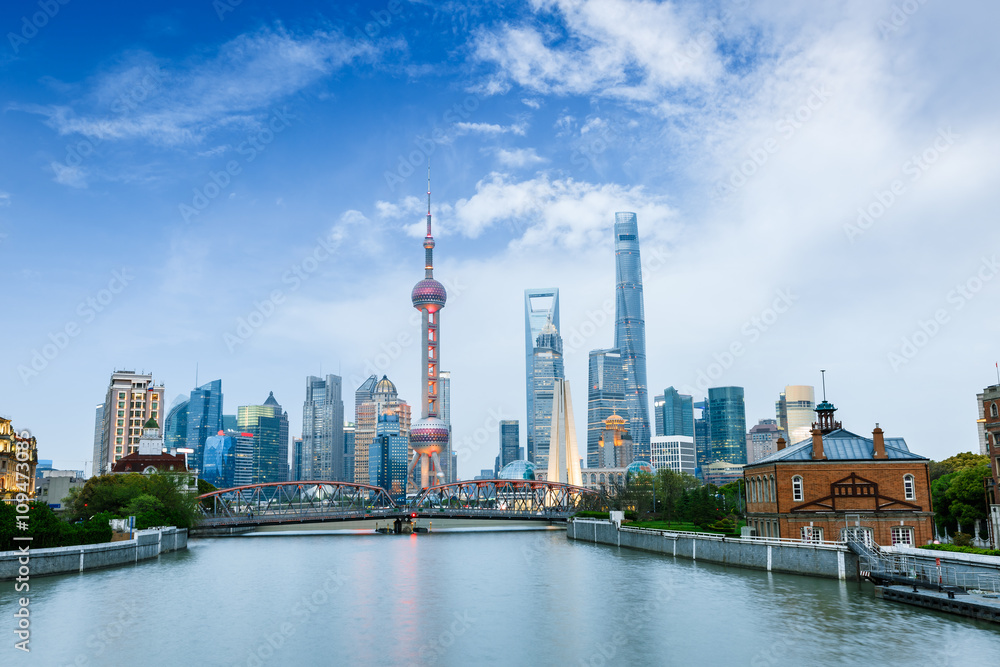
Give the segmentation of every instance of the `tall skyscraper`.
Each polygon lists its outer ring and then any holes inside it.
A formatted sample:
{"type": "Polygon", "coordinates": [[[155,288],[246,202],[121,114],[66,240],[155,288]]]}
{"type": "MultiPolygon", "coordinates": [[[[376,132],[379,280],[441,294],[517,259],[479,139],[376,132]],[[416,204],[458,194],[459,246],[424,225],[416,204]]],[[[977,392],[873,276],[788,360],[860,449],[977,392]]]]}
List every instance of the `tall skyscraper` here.
{"type": "Polygon", "coordinates": [[[100,438],[95,437],[92,469],[95,476],[109,471],[112,465],[124,456],[137,451],[145,422],[152,418],[158,422],[162,417],[164,386],[153,382],[152,374],[137,374],[132,371],[114,371],[105,397],[100,438]]]}
{"type": "Polygon", "coordinates": [[[636,214],[628,212],[617,212],[614,226],[616,261],[616,310],[615,347],[622,352],[625,375],[625,400],[629,415],[629,425],[636,450],[636,458],[648,462],[650,458],[650,431],[646,361],[642,275],[636,214]]]}
{"type": "Polygon", "coordinates": [[[743,387],[725,387],[709,388],[708,393],[710,435],[711,441],[711,462],[722,461],[732,464],[747,464],[746,439],[746,422],[743,387]]]}
{"type": "Polygon", "coordinates": [[[345,422],[343,427],[344,439],[344,479],[352,482],[355,478],[354,472],[355,448],[355,426],[354,422],[345,422]]]}
{"type": "Polygon", "coordinates": [[[665,401],[663,394],[654,396],[653,401],[654,433],[654,437],[663,436],[664,432],[663,415],[663,408],[665,401]]]}
{"type": "Polygon", "coordinates": [[[498,471],[508,464],[518,459],[519,451],[519,424],[518,420],[500,420],[500,440],[499,465],[498,471]]]}
{"type": "Polygon", "coordinates": [[[253,475],[253,437],[248,433],[221,430],[215,435],[206,438],[203,460],[203,470],[200,477],[220,489],[251,484],[253,475]]]}
{"type": "Polygon", "coordinates": [[[785,387],[785,391],[780,394],[776,404],[777,426],[784,431],[789,445],[795,444],[811,437],[812,424],[814,423],[815,397],[815,391],[813,386],[796,385],[785,387]]]}
{"type": "Polygon", "coordinates": [[[407,453],[409,446],[409,439],[400,433],[400,420],[397,414],[386,413],[378,416],[375,438],[370,449],[369,464],[369,484],[382,487],[398,502],[405,500],[407,489],[407,453]]]}
{"type": "Polygon", "coordinates": [[[569,381],[559,379],[554,382],[553,403],[549,445],[546,452],[547,464],[546,480],[580,486],[582,481],[571,395],[569,381]]]}
{"type": "MultiPolygon", "coordinates": [[[[450,399],[451,395],[451,372],[442,370],[439,374],[441,401],[441,420],[447,425],[449,433],[449,440],[447,446],[443,448],[439,456],[445,476],[445,483],[457,481],[455,477],[452,463],[453,443],[453,431],[450,419],[451,411],[450,399]]],[[[414,487],[419,480],[414,479],[414,487]]],[[[412,457],[412,450],[409,456],[412,457]]]]}
{"type": "Polygon", "coordinates": [[[625,467],[632,463],[634,456],[634,444],[626,420],[618,415],[612,415],[606,419],[598,444],[599,448],[596,467],[603,468],[625,467]]]}
{"type": "Polygon", "coordinates": [[[262,405],[239,406],[237,416],[240,431],[252,434],[254,447],[253,466],[253,483],[288,481],[288,412],[284,412],[271,391],[268,397],[262,405]]]}
{"type": "Polygon", "coordinates": [[[343,438],[344,406],[342,398],[342,381],[339,376],[328,374],[323,378],[308,376],[306,380],[306,397],[303,407],[302,441],[302,474],[309,480],[321,480],[344,481],[343,456],[343,438]]]}
{"type": "Polygon", "coordinates": [[[223,428],[222,418],[223,404],[222,384],[220,379],[205,384],[191,391],[187,407],[187,429],[186,446],[193,450],[193,467],[189,462],[189,467],[201,472],[203,462],[204,447],[207,438],[215,434],[223,428]]]}
{"type": "Polygon", "coordinates": [[[374,376],[369,377],[356,392],[355,403],[354,460],[354,482],[368,484],[370,479],[369,468],[371,446],[375,439],[379,415],[394,414],[399,416],[400,434],[409,437],[411,424],[410,406],[399,399],[395,385],[384,374],[380,381],[374,376]]]}
{"type": "MultiPolygon", "coordinates": [[[[95,453],[100,452],[103,439],[103,431],[104,403],[97,405],[95,409],[95,427],[93,447],[95,453]]],[[[95,465],[96,461],[91,461],[91,475],[100,475],[99,466],[95,465]]]]}
{"type": "Polygon", "coordinates": [[[696,467],[696,458],[694,438],[682,435],[668,435],[664,436],[654,436],[651,442],[652,464],[655,470],[669,469],[679,473],[694,475],[696,467]]]}
{"type": "Polygon", "coordinates": [[[428,178],[426,232],[423,244],[425,251],[424,278],[415,285],[411,293],[412,304],[421,314],[422,329],[421,402],[421,419],[414,424],[409,434],[413,455],[408,466],[408,473],[420,465],[420,489],[446,482],[440,458],[442,453],[447,453],[451,433],[446,422],[442,420],[442,406],[440,402],[440,311],[446,305],[447,295],[444,286],[433,277],[433,250],[435,243],[432,233],[430,171],[428,166],[428,178]]]}
{"type": "Polygon", "coordinates": [[[169,409],[164,425],[164,445],[169,449],[185,448],[187,444],[188,407],[189,399],[179,394],[169,409]]]}
{"type": "Polygon", "coordinates": [[[562,338],[552,322],[547,322],[535,341],[532,378],[532,406],[533,412],[528,427],[530,435],[528,457],[538,468],[544,470],[548,464],[548,451],[554,406],[554,388],[557,383],[565,378],[562,351],[562,338]]]}
{"type": "Polygon", "coordinates": [[[589,356],[588,412],[587,425],[587,450],[586,455],[587,467],[599,467],[599,442],[607,418],[616,413],[628,423],[629,417],[625,401],[625,384],[623,359],[619,349],[599,349],[590,351],[589,356]]]}
{"type": "Polygon", "coordinates": [[[528,459],[533,461],[535,436],[533,428],[535,410],[533,404],[533,395],[534,383],[533,379],[534,357],[536,342],[544,327],[550,321],[556,329],[560,330],[559,303],[559,288],[525,289],[525,343],[526,365],[526,436],[528,459]]]}
{"type": "Polygon", "coordinates": [[[309,479],[303,475],[303,438],[297,437],[292,439],[292,459],[290,481],[306,481],[309,479]]]}
{"type": "Polygon", "coordinates": [[[694,409],[700,411],[700,415],[695,418],[696,475],[701,475],[701,470],[711,463],[711,437],[708,400],[704,400],[693,404],[694,409]]]}
{"type": "Polygon", "coordinates": [[[659,414],[657,415],[658,431],[657,435],[694,437],[694,429],[693,396],[679,393],[673,386],[667,388],[662,396],[657,397],[659,401],[659,414]]]}

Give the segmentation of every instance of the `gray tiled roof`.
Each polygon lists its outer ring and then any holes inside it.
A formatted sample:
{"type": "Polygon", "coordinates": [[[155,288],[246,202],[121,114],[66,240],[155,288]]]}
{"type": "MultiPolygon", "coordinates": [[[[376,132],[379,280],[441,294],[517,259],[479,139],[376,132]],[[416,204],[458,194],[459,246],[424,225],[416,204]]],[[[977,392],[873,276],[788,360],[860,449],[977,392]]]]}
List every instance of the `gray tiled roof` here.
{"type": "MultiPolygon", "coordinates": [[[[860,436],[844,429],[837,429],[823,436],[824,453],[828,460],[874,460],[874,443],[872,439],[860,436]]],[[[781,461],[812,461],[812,438],[810,437],[757,461],[749,465],[756,465],[781,461]]],[[[927,460],[926,458],[910,452],[903,438],[887,438],[884,441],[888,460],[927,460]]]]}

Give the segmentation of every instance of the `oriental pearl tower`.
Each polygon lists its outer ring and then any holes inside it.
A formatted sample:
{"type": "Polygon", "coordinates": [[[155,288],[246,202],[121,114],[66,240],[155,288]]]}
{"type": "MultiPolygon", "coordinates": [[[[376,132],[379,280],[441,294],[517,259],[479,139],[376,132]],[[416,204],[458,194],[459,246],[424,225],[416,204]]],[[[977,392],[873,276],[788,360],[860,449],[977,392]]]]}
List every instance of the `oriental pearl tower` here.
{"type": "Polygon", "coordinates": [[[444,286],[433,278],[433,249],[435,245],[431,230],[430,191],[430,170],[428,166],[428,203],[426,235],[423,244],[425,251],[425,277],[414,286],[411,295],[412,305],[422,313],[422,364],[421,417],[410,429],[410,439],[413,455],[408,467],[407,477],[411,476],[414,466],[420,463],[420,487],[424,488],[445,482],[439,456],[449,443],[449,430],[447,424],[440,419],[439,383],[440,356],[439,352],[440,336],[440,311],[445,305],[447,296],[444,286]]]}

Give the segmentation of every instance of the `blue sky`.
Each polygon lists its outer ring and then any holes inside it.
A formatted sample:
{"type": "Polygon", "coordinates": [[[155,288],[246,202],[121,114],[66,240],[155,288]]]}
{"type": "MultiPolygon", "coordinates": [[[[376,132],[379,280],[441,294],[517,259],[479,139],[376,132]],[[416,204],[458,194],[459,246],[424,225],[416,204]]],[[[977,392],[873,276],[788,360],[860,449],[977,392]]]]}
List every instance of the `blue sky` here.
{"type": "Polygon", "coordinates": [[[491,3],[176,2],[156,13],[142,3],[85,3],[75,0],[46,16],[38,2],[8,2],[1,8],[0,245],[6,326],[0,328],[0,413],[38,436],[41,456],[74,468],[90,458],[94,410],[115,367],[152,371],[171,399],[201,381],[222,377],[227,412],[275,393],[299,433],[305,375],[340,371],[350,412],[354,389],[372,368],[388,374],[411,404],[418,399],[419,345],[409,290],[421,276],[420,235],[428,158],[432,162],[437,273],[451,293],[443,317],[443,363],[453,374],[453,423],[463,477],[491,466],[498,446],[497,417],[523,419],[523,289],[560,286],[567,359],[580,437],[584,437],[587,350],[612,345],[614,328],[602,310],[614,293],[612,214],[623,209],[637,212],[644,257],[650,392],[734,384],[746,387],[748,424],[773,415],[773,402],[785,384],[818,384],[821,367],[845,427],[868,434],[876,423],[934,459],[977,448],[975,393],[996,380],[997,273],[997,59],[991,31],[1000,10],[988,3],[831,2],[794,6],[779,2],[660,3],[619,0],[554,0],[500,7],[491,3]]]}

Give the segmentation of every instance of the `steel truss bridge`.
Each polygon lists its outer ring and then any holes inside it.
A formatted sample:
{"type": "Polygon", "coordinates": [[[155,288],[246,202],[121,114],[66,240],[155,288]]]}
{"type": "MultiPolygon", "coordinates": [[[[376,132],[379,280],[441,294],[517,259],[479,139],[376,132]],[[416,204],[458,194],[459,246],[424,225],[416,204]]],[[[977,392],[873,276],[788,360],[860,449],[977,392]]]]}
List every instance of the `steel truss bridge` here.
{"type": "Polygon", "coordinates": [[[398,502],[382,487],[355,483],[323,481],[306,481],[263,483],[213,491],[198,498],[202,516],[198,529],[253,527],[271,525],[376,519],[412,518],[507,519],[549,521],[563,521],[574,514],[585,499],[597,496],[596,492],[586,488],[555,482],[520,480],[476,480],[429,487],[406,502],[398,502]]]}

